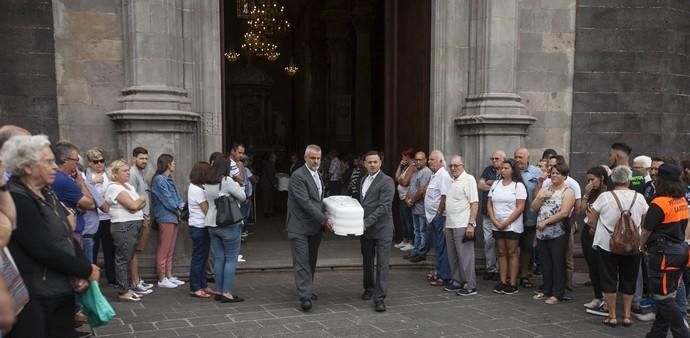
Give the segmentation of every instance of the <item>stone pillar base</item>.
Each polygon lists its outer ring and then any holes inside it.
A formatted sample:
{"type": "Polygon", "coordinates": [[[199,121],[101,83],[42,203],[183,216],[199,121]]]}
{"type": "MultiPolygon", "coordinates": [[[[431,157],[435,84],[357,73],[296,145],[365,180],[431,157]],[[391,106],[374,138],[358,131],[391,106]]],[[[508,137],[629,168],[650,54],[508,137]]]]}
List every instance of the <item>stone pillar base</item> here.
{"type": "MultiPolygon", "coordinates": [[[[512,158],[512,152],[519,147],[524,145],[528,127],[535,122],[537,118],[527,115],[505,114],[489,114],[485,115],[473,115],[463,116],[455,119],[455,124],[461,140],[461,153],[464,157],[466,170],[478,179],[484,167],[489,164],[489,158],[493,151],[500,149],[504,150],[509,158],[512,158]]],[[[505,107],[501,108],[495,105],[490,106],[481,104],[476,107],[485,110],[516,110],[517,106],[509,108],[505,107]]]]}
{"type": "MultiPolygon", "coordinates": [[[[149,162],[145,172],[145,179],[149,182],[156,169],[156,162],[159,155],[166,153],[173,155],[176,163],[176,170],[173,174],[181,199],[186,200],[188,176],[194,163],[206,156],[200,152],[199,135],[200,116],[196,113],[187,111],[158,109],[128,109],[106,113],[114,123],[118,142],[118,147],[123,153],[119,155],[129,163],[132,150],[138,146],[142,146],[149,150],[149,162]]],[[[188,233],[186,224],[179,224],[178,229],[179,233],[175,248],[174,271],[175,276],[187,276],[189,272],[189,266],[192,245],[188,233]]],[[[155,252],[158,246],[158,231],[152,230],[148,245],[145,251],[141,254],[139,263],[141,276],[148,279],[156,276],[155,252]]]]}

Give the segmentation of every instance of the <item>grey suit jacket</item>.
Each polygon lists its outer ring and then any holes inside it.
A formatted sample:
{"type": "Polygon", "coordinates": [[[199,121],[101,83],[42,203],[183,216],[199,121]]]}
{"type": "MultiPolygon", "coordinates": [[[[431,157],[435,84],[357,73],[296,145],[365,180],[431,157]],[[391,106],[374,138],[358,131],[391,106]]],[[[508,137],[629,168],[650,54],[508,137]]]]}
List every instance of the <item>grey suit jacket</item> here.
{"type": "Polygon", "coordinates": [[[319,194],[317,186],[310,172],[304,164],[292,173],[288,188],[287,215],[286,228],[288,232],[293,233],[307,235],[315,235],[322,231],[322,226],[327,219],[324,209],[323,202],[323,193],[325,186],[322,179],[322,193],[319,194]]]}
{"type": "Polygon", "coordinates": [[[394,229],[392,213],[392,205],[395,194],[395,184],[391,177],[381,171],[370,185],[364,198],[361,198],[362,187],[368,175],[362,176],[360,184],[360,203],[364,210],[364,222],[365,230],[364,235],[366,238],[379,239],[392,238],[394,229]]]}

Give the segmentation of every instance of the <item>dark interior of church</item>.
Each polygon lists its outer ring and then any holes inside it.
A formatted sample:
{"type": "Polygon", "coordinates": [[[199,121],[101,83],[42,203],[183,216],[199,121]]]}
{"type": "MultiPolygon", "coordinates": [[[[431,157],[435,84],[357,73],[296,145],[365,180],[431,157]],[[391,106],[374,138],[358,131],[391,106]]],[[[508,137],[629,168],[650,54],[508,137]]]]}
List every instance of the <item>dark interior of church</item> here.
{"type": "Polygon", "coordinates": [[[222,2],[223,51],[227,54],[223,63],[224,121],[225,148],[233,141],[245,142],[249,153],[260,159],[276,152],[280,161],[294,152],[300,154],[306,145],[312,143],[320,145],[325,151],[336,149],[343,157],[356,155],[374,149],[390,155],[385,157],[384,167],[390,167],[399,160],[400,150],[411,146],[419,149],[428,143],[429,115],[430,1],[348,0],[237,0],[222,2]]]}

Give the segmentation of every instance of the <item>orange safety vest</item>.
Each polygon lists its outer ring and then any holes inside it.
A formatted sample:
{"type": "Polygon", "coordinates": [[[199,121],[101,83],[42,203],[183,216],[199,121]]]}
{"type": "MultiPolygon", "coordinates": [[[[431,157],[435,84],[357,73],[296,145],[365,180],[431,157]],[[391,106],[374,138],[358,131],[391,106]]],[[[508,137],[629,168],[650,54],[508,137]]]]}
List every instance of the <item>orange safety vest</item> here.
{"type": "Polygon", "coordinates": [[[683,197],[674,198],[672,197],[665,197],[663,196],[654,198],[651,203],[657,205],[663,211],[664,215],[664,219],[661,224],[666,224],[675,222],[679,222],[683,220],[688,219],[688,204],[687,200],[683,197]]]}

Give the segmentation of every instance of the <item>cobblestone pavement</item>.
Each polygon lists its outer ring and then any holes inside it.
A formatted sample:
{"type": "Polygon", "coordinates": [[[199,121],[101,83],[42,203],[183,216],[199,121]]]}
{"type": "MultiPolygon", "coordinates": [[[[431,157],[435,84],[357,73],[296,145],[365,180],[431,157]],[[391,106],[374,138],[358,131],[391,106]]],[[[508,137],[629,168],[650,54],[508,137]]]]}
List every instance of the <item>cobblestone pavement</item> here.
{"type": "MultiPolygon", "coordinates": [[[[244,303],[224,304],[212,300],[189,297],[188,284],[171,290],[157,288],[140,303],[112,303],[118,314],[113,323],[94,329],[97,337],[248,337],[269,336],[292,337],[403,337],[412,336],[435,337],[611,337],[643,337],[650,324],[637,322],[630,328],[609,328],[601,324],[602,318],[585,314],[582,304],[591,299],[590,288],[578,284],[574,293],[575,300],[556,305],[549,305],[533,300],[531,289],[521,289],[518,295],[498,295],[491,292],[494,282],[480,281],[478,296],[460,297],[427,284],[423,270],[395,269],[390,271],[390,285],[386,303],[388,310],[382,314],[374,312],[372,302],[361,300],[361,270],[330,270],[317,272],[315,292],[320,296],[309,313],[299,311],[291,272],[258,272],[237,274],[235,293],[247,299],[244,303]]],[[[106,297],[114,300],[114,290],[105,286],[106,297]]],[[[586,276],[577,273],[576,281],[583,282],[586,276]]]]}

